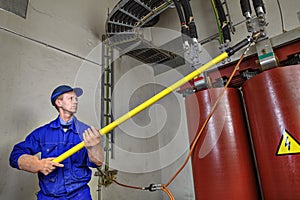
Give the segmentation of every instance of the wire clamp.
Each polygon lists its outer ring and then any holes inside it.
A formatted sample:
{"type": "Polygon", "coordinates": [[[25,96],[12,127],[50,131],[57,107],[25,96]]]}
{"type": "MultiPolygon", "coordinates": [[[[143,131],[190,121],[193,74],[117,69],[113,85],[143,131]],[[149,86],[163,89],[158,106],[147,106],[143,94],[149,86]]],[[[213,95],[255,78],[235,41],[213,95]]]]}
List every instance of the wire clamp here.
{"type": "Polygon", "coordinates": [[[158,190],[161,190],[162,188],[162,184],[150,184],[149,186],[144,188],[144,190],[149,190],[151,192],[158,190]]]}

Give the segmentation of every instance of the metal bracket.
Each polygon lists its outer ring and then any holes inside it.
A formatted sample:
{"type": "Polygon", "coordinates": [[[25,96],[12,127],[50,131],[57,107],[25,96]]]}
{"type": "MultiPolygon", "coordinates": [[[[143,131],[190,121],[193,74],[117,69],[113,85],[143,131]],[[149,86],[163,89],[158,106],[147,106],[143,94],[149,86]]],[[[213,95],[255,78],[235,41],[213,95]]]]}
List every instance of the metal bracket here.
{"type": "Polygon", "coordinates": [[[98,185],[99,188],[101,188],[101,186],[105,186],[106,187],[112,184],[113,182],[116,178],[116,176],[118,172],[117,170],[113,170],[103,171],[101,169],[97,168],[98,172],[97,170],[94,175],[97,176],[99,176],[98,185]]]}
{"type": "Polygon", "coordinates": [[[267,38],[256,43],[256,48],[258,56],[260,66],[262,71],[265,70],[279,66],[273,50],[270,40],[267,38]]]}

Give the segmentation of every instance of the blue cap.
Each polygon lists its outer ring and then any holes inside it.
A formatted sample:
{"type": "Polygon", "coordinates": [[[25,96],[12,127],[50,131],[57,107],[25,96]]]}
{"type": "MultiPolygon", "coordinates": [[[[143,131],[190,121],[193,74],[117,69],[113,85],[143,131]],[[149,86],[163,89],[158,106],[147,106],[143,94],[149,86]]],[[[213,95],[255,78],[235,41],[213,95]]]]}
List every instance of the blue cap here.
{"type": "Polygon", "coordinates": [[[63,85],[59,86],[55,89],[54,90],[52,93],[51,98],[51,102],[54,107],[55,103],[55,99],[56,100],[58,96],[67,92],[74,91],[76,93],[77,97],[81,96],[83,94],[83,90],[80,88],[73,88],[67,85],[63,85]]]}

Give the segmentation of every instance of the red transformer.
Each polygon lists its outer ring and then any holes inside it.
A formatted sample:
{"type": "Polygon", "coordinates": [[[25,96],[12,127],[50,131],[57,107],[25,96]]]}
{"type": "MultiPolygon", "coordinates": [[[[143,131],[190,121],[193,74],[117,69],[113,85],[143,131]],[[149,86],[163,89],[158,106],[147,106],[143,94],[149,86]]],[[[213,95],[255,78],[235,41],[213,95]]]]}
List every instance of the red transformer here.
{"type": "Polygon", "coordinates": [[[250,79],[244,83],[243,88],[244,97],[247,110],[253,143],[261,182],[262,192],[265,200],[296,200],[300,199],[300,143],[299,145],[300,137],[300,65],[281,67],[272,69],[264,72],[250,79]]]}
{"type": "MultiPolygon", "coordinates": [[[[234,200],[247,199],[252,200],[259,199],[259,192],[251,149],[247,131],[247,127],[245,119],[239,91],[236,89],[229,88],[225,93],[222,99],[204,131],[192,156],[192,162],[195,190],[196,199],[207,199],[211,200],[228,199],[234,200]]],[[[196,92],[185,99],[189,133],[192,142],[210,112],[214,103],[223,89],[221,88],[215,88],[196,92]]]]}

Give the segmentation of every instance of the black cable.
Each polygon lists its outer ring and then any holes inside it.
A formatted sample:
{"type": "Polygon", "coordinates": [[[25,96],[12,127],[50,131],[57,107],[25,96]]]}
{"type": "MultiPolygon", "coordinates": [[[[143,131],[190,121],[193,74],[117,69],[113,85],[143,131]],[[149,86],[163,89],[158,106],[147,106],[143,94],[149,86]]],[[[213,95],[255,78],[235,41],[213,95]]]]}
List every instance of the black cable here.
{"type": "Polygon", "coordinates": [[[193,15],[189,0],[181,0],[184,10],[186,13],[186,20],[189,24],[190,21],[190,18],[193,18],[193,15]]]}
{"type": "Polygon", "coordinates": [[[174,0],[174,4],[178,14],[181,26],[181,30],[183,42],[188,41],[189,31],[182,9],[181,4],[179,1],[180,0],[174,0]]]}
{"type": "Polygon", "coordinates": [[[218,12],[220,23],[221,21],[221,27],[223,23],[227,21],[223,6],[222,5],[220,1],[221,0],[215,0],[216,7],[218,12]]]}
{"type": "Polygon", "coordinates": [[[258,7],[261,7],[262,8],[264,13],[266,13],[264,4],[262,0],[253,0],[253,5],[255,10],[257,10],[258,7]]]}
{"type": "Polygon", "coordinates": [[[180,3],[179,4],[178,0],[175,0],[173,1],[178,14],[181,25],[186,24],[185,18],[184,18],[180,3]]]}
{"type": "Polygon", "coordinates": [[[184,13],[185,20],[187,24],[188,25],[190,21],[190,16],[191,16],[187,7],[188,7],[185,0],[180,0],[184,13]]]}
{"type": "Polygon", "coordinates": [[[246,46],[253,42],[253,38],[252,37],[248,37],[232,47],[228,47],[230,48],[226,49],[227,54],[228,52],[228,56],[230,56],[234,54],[241,49],[246,46]]]}
{"type": "Polygon", "coordinates": [[[189,0],[181,0],[181,3],[183,7],[184,13],[185,11],[186,21],[189,28],[189,35],[191,38],[195,38],[198,39],[197,31],[195,21],[194,23],[194,19],[192,11],[189,0]]]}
{"type": "Polygon", "coordinates": [[[249,0],[240,0],[240,4],[243,16],[247,17],[245,16],[247,12],[248,13],[249,13],[251,16],[252,12],[249,0]]]}
{"type": "Polygon", "coordinates": [[[215,0],[216,7],[218,12],[220,22],[222,30],[224,40],[223,38],[223,40],[227,42],[230,41],[231,41],[230,31],[229,26],[222,3],[221,4],[220,0],[215,0]]]}
{"type": "Polygon", "coordinates": [[[230,42],[231,40],[230,29],[228,23],[222,28],[223,37],[225,42],[230,42]]]}

